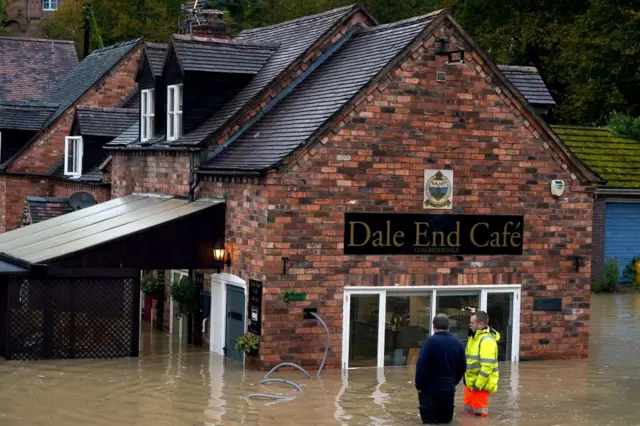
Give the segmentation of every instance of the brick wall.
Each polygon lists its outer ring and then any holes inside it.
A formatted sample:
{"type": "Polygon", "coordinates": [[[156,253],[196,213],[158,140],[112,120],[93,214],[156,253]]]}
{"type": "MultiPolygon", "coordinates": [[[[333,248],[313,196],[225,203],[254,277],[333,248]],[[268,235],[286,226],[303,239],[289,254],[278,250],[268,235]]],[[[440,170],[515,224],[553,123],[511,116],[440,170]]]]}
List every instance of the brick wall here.
{"type": "Polygon", "coordinates": [[[52,182],[45,177],[35,177],[6,175],[2,177],[5,183],[4,188],[0,187],[3,191],[2,196],[4,207],[2,211],[2,221],[0,224],[0,232],[2,232],[20,227],[22,217],[24,210],[24,204],[27,196],[41,196],[43,197],[50,196],[53,187],[52,182]]]}
{"type": "MultiPolygon", "coordinates": [[[[275,260],[286,254],[303,265],[284,276],[270,276],[262,340],[263,362],[295,358],[309,365],[321,361],[323,342],[316,328],[299,322],[301,307],[310,303],[317,305],[333,336],[328,364],[340,364],[343,290],[344,285],[415,285],[522,284],[521,358],[587,356],[589,304],[589,267],[575,274],[568,256],[576,254],[590,256],[592,196],[563,166],[560,158],[505,93],[499,93],[486,79],[492,73],[467,46],[466,64],[446,65],[444,57],[436,57],[433,37],[415,51],[396,71],[341,121],[336,122],[335,132],[290,162],[288,172],[270,177],[267,187],[269,216],[267,238],[278,238],[268,257],[275,260]],[[464,256],[463,262],[447,256],[343,256],[344,211],[390,212],[421,212],[423,169],[451,168],[454,172],[454,213],[477,214],[524,214],[527,227],[525,234],[525,256],[464,256]],[[535,296],[554,296],[563,298],[563,313],[531,312],[535,296]],[[296,302],[289,309],[277,299],[277,288],[294,287],[307,292],[309,302],[296,302]],[[566,196],[556,202],[548,192],[548,180],[557,177],[568,183],[566,196]],[[438,70],[446,73],[446,83],[435,82],[438,70]],[[549,344],[541,344],[540,339],[549,339],[549,344]]],[[[452,30],[440,29],[440,34],[456,38],[452,30]]]]}
{"type": "Polygon", "coordinates": [[[77,192],[87,192],[93,195],[97,203],[101,203],[109,200],[111,196],[111,188],[107,186],[99,186],[82,184],[70,182],[54,182],[52,194],[53,197],[62,197],[66,198],[77,192]]]}
{"type": "MultiPolygon", "coordinates": [[[[75,112],[75,108],[70,108],[48,129],[34,142],[21,155],[9,168],[8,172],[33,173],[47,173],[64,155],[64,145],[65,137],[69,135],[75,112]]],[[[127,97],[136,86],[134,79],[137,68],[141,48],[138,47],[110,73],[105,76],[101,81],[83,95],[77,102],[75,106],[104,107],[116,107],[127,97]]]]}

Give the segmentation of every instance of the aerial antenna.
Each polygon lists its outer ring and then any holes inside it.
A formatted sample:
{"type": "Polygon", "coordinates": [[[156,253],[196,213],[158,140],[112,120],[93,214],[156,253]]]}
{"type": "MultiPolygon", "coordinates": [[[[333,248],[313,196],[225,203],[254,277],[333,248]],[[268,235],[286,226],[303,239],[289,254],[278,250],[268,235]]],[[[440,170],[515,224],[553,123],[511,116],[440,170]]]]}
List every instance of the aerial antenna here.
{"type": "Polygon", "coordinates": [[[181,3],[181,12],[187,14],[187,23],[189,34],[193,38],[193,25],[201,25],[209,21],[209,15],[214,18],[219,18],[226,12],[216,9],[205,9],[206,4],[206,0],[193,0],[193,2],[187,6],[181,3]]]}

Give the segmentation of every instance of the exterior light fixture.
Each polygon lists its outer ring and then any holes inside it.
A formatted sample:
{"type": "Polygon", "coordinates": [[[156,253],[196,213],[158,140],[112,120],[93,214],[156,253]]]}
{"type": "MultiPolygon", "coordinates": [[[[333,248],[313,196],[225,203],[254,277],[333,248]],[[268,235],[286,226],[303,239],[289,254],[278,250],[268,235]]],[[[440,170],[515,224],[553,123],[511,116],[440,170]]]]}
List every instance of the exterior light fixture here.
{"type": "Polygon", "coordinates": [[[213,251],[214,259],[218,262],[222,262],[225,252],[224,248],[214,248],[213,251]]]}
{"type": "Polygon", "coordinates": [[[573,263],[573,265],[576,272],[579,272],[581,267],[584,267],[590,264],[591,262],[585,260],[583,257],[579,256],[574,256],[572,257],[573,263]]]}
{"type": "Polygon", "coordinates": [[[290,261],[288,257],[282,257],[283,265],[283,270],[282,275],[284,275],[288,272],[286,271],[297,264],[297,262],[295,261],[290,261]]]}

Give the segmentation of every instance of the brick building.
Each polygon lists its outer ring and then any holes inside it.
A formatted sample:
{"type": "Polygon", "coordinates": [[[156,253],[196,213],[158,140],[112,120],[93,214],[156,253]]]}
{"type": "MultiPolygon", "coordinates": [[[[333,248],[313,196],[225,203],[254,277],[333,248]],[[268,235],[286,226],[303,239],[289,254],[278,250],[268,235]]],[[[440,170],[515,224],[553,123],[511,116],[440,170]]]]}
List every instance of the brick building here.
{"type": "MultiPolygon", "coordinates": [[[[601,180],[577,159],[539,117],[537,111],[445,10],[382,26],[361,6],[350,6],[276,25],[244,31],[234,39],[176,35],[169,40],[163,61],[158,60],[159,49],[145,48],[136,78],[140,92],[140,120],[106,145],[113,201],[86,209],[86,217],[97,216],[97,209],[127,209],[127,214],[115,218],[108,232],[126,239],[143,228],[145,233],[192,211],[225,210],[224,216],[207,218],[207,227],[180,234],[150,236],[146,264],[161,258],[174,265],[169,254],[187,250],[183,242],[206,233],[213,243],[216,227],[217,245],[204,245],[192,255],[201,259],[223,248],[221,271],[195,271],[211,295],[211,314],[204,326],[211,350],[241,360],[233,344],[246,328],[260,335],[259,361],[264,368],[286,360],[317,367],[324,345],[319,324],[302,316],[305,308],[317,309],[332,333],[328,364],[335,367],[406,365],[412,363],[436,313],[445,311],[454,320],[452,331],[465,340],[471,312],[484,308],[501,334],[499,358],[505,360],[587,357],[590,266],[574,269],[573,256],[591,256],[593,189],[601,180]],[[565,191],[556,197],[551,193],[552,180],[563,180],[565,191]],[[286,295],[302,300],[284,302],[286,295]]],[[[66,263],[130,264],[129,258],[102,257],[100,245],[113,244],[104,227],[92,225],[81,244],[66,242],[62,258],[53,240],[44,254],[18,247],[7,253],[17,258],[24,251],[32,261],[63,259],[74,251],[81,254],[66,263]]],[[[180,276],[181,271],[172,271],[164,277],[180,276]]]]}
{"type": "Polygon", "coordinates": [[[6,20],[5,25],[10,35],[25,35],[31,37],[38,35],[38,26],[42,19],[53,16],[58,9],[63,6],[66,0],[8,0],[6,9],[6,20]]]}
{"type": "MultiPolygon", "coordinates": [[[[25,71],[34,67],[24,67],[30,49],[14,49],[14,59],[3,65],[8,71],[2,81],[10,100],[20,98],[21,102],[13,101],[0,102],[0,124],[3,134],[0,170],[0,231],[10,230],[22,225],[36,222],[47,215],[31,214],[32,209],[40,207],[50,212],[63,212],[74,206],[68,197],[77,193],[79,198],[92,198],[97,203],[109,200],[111,191],[103,170],[108,164],[107,157],[102,149],[102,143],[116,136],[131,123],[131,114],[137,117],[137,86],[134,80],[143,43],[140,39],[98,49],[78,64],[72,43],[61,44],[70,51],[58,52],[58,41],[31,41],[27,39],[19,41],[25,46],[38,45],[54,54],[46,56],[49,62],[72,55],[76,63],[69,67],[46,67],[40,72],[29,73],[32,83],[25,80],[25,71]],[[36,197],[35,205],[31,206],[28,197],[36,197]],[[41,205],[50,201],[52,206],[41,205]],[[127,108],[133,103],[134,109],[127,108]]],[[[32,55],[31,62],[38,59],[38,55],[32,55]]]]}

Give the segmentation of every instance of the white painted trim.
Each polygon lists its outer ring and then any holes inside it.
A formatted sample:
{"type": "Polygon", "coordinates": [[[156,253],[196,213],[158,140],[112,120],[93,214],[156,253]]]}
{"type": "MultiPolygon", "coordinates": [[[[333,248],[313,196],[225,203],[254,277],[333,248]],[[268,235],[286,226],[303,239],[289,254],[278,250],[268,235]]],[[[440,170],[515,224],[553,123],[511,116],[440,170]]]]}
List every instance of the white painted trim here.
{"type": "Polygon", "coordinates": [[[636,204],[640,203],[640,199],[618,198],[611,198],[609,197],[604,200],[605,204],[632,204],[636,204]]]}
{"type": "Polygon", "coordinates": [[[220,355],[224,355],[223,349],[226,344],[226,321],[227,285],[231,285],[243,289],[245,297],[245,303],[244,322],[243,327],[246,334],[247,329],[248,291],[247,282],[241,278],[235,275],[227,273],[211,274],[211,316],[209,322],[209,333],[210,351],[220,355]],[[214,300],[214,295],[220,294],[219,300],[214,300]],[[221,286],[221,291],[215,291],[216,286],[221,286]],[[214,313],[218,313],[217,318],[213,318],[214,313]],[[217,337],[214,332],[218,333],[217,337]]]}
{"type": "Polygon", "coordinates": [[[384,367],[384,356],[386,329],[386,306],[387,292],[382,290],[379,295],[379,306],[378,311],[379,315],[378,326],[378,340],[377,357],[377,361],[378,367],[384,367]]]}
{"type": "Polygon", "coordinates": [[[378,347],[377,352],[377,368],[384,368],[385,312],[387,291],[396,294],[412,294],[429,292],[431,297],[430,328],[430,333],[433,333],[432,326],[432,320],[436,314],[438,290],[445,290],[449,292],[476,290],[480,292],[479,309],[486,310],[488,293],[513,293],[512,311],[513,315],[512,349],[511,362],[519,362],[521,301],[521,284],[505,284],[503,285],[420,286],[405,287],[393,286],[384,286],[380,287],[370,286],[366,287],[348,286],[344,287],[343,304],[342,368],[348,370],[349,350],[350,314],[350,296],[355,295],[379,295],[378,347]]]}
{"type": "Polygon", "coordinates": [[[82,136],[65,136],[64,163],[64,175],[72,177],[78,177],[82,175],[83,142],[82,136]],[[68,162],[70,145],[75,145],[76,149],[75,154],[72,158],[73,165],[75,170],[70,172],[68,162]]]}

